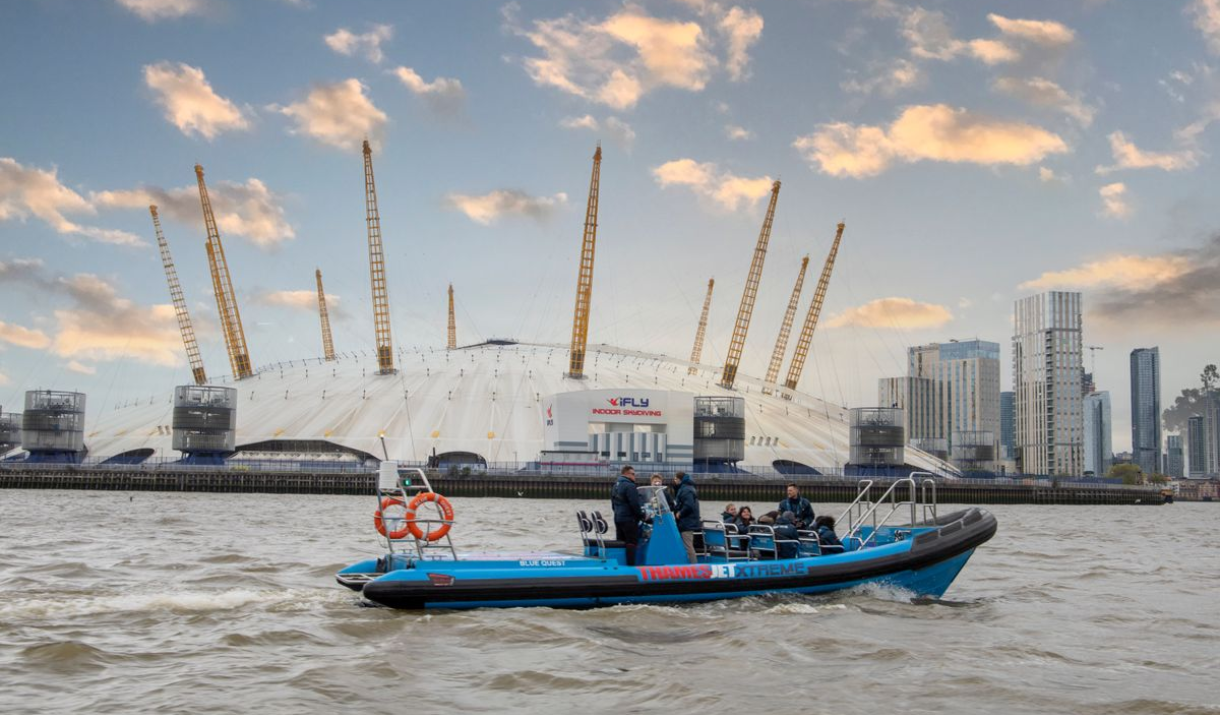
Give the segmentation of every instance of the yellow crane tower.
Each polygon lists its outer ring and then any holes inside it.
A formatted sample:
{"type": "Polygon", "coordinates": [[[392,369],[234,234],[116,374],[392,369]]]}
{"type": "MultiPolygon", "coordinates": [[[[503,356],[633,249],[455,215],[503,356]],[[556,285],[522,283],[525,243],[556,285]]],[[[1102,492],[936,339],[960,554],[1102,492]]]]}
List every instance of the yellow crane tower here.
{"type": "Polygon", "coordinates": [[[202,165],[196,164],[195,169],[207,236],[207,251],[214,289],[232,372],[235,379],[242,379],[252,375],[251,363],[234,289],[204,178],[204,171],[202,165]]]}
{"type": "Polygon", "coordinates": [[[770,236],[781,182],[777,180],[773,183],[769,205],[760,231],[742,298],[720,384],[725,390],[733,388],[754,306],[770,236]]]}
{"type": "Polygon", "coordinates": [[[320,269],[315,269],[319,312],[325,361],[332,361],[336,359],[333,342],[331,329],[325,295],[323,287],[322,276],[320,269]]]}
{"type": "Polygon", "coordinates": [[[452,350],[457,348],[455,315],[454,302],[454,290],[451,282],[448,288],[448,330],[447,349],[452,350]]]}
{"type": "MultiPolygon", "coordinates": [[[[836,235],[825,263],[809,308],[790,364],[785,386],[789,390],[795,390],[799,382],[811,343],[812,338],[818,322],[844,229],[846,225],[842,222],[837,225],[836,235]]],[[[790,393],[784,396],[790,399],[790,393]]]]}
{"type": "Polygon", "coordinates": [[[772,394],[771,385],[776,384],[786,349],[804,281],[809,261],[807,254],[802,260],[800,270],[786,310],[765,379],[763,390],[764,394],[772,394]]]}
{"type": "Polygon", "coordinates": [[[150,205],[149,207],[161,256],[169,287],[171,297],[194,381],[199,385],[206,384],[207,378],[188,310],[166,239],[163,234],[156,205],[150,205]]]}
{"type": "Polygon", "coordinates": [[[395,371],[394,367],[388,296],[385,272],[385,258],[382,244],[380,224],[373,169],[371,148],[367,138],[363,143],[364,171],[366,195],[366,217],[376,340],[379,374],[390,374],[395,371]]]}
{"type": "Polygon", "coordinates": [[[714,287],[714,277],[708,281],[707,291],[703,305],[690,360],[692,364],[688,370],[688,375],[694,375],[698,372],[696,366],[700,361],[706,330],[707,321],[714,287]]]}
{"type": "Polygon", "coordinates": [[[576,295],[568,377],[579,379],[584,377],[583,369],[587,345],[596,240],[597,219],[599,202],[599,186],[602,151],[600,143],[594,154],[580,262],[578,283],[576,295]]]}

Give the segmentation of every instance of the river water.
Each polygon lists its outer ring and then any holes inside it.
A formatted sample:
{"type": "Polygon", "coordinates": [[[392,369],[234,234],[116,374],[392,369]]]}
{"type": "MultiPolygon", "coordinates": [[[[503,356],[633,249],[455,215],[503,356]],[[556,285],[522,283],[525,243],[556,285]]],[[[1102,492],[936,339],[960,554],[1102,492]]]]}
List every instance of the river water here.
{"type": "MultiPolygon", "coordinates": [[[[869,589],[819,597],[765,598],[680,607],[634,606],[585,611],[530,609],[421,613],[360,606],[359,597],[333,582],[336,569],[378,551],[371,526],[372,497],[41,491],[0,491],[0,713],[331,713],[544,712],[686,712],[746,709],[798,713],[1080,713],[1088,715],[1220,713],[1220,509],[1211,504],[1129,507],[997,506],[1000,533],[978,551],[941,602],[913,603],[903,592],[869,589]]],[[[455,498],[459,549],[570,549],[578,541],[572,510],[606,507],[587,502],[455,498]]]]}

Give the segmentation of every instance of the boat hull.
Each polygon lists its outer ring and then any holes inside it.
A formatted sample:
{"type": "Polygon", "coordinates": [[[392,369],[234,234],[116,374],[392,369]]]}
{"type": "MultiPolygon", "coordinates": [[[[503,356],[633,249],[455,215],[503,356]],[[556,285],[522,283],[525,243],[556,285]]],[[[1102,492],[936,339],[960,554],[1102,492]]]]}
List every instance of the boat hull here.
{"type": "Polygon", "coordinates": [[[615,560],[578,557],[500,561],[447,561],[417,562],[410,568],[392,570],[361,585],[366,599],[388,607],[406,609],[508,607],[540,606],[566,608],[587,608],[625,604],[699,602],[780,593],[818,594],[874,583],[900,588],[917,596],[941,597],[977,547],[991,538],[998,527],[991,513],[975,508],[938,518],[934,528],[916,534],[913,538],[841,554],[774,560],[702,562],[698,564],[626,566],[615,560]]]}

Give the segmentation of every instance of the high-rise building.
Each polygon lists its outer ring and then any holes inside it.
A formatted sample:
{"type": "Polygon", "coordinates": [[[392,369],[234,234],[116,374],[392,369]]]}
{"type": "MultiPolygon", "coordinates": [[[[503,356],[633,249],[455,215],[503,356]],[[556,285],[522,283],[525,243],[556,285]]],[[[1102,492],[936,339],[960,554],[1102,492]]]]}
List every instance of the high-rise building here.
{"type": "Polygon", "coordinates": [[[1015,458],[1015,406],[1014,399],[1015,393],[1011,391],[1002,391],[1000,395],[1001,445],[1004,459],[1010,460],[1015,458]]]}
{"type": "Polygon", "coordinates": [[[1014,312],[1013,360],[1016,424],[1016,444],[1019,469],[1030,474],[1078,475],[1083,472],[1083,430],[1081,293],[1052,291],[1016,300],[1014,312]]]}
{"type": "Polygon", "coordinates": [[[1189,417],[1187,425],[1187,440],[1188,474],[1189,478],[1200,479],[1205,478],[1208,474],[1208,452],[1206,420],[1202,414],[1189,417]]]}
{"type": "Polygon", "coordinates": [[[1094,379],[1094,374],[1091,372],[1084,372],[1082,379],[1082,395],[1086,396],[1095,392],[1096,390],[1096,385],[1094,379]]]}
{"type": "Polygon", "coordinates": [[[1084,431],[1083,443],[1084,457],[1084,472],[1091,472],[1096,476],[1106,476],[1113,462],[1112,447],[1111,406],[1110,393],[1106,391],[1092,393],[1084,397],[1083,409],[1084,431]]]}
{"type": "Polygon", "coordinates": [[[907,377],[883,378],[879,381],[879,405],[904,408],[908,441],[932,452],[951,451],[955,435],[968,435],[973,453],[994,455],[1000,432],[1000,368],[998,343],[977,340],[930,344],[909,348],[908,353],[908,373],[907,377]],[[979,440],[990,442],[990,449],[977,450],[979,440]]]}
{"type": "Polygon", "coordinates": [[[1183,443],[1182,436],[1177,434],[1170,434],[1166,436],[1166,448],[1165,473],[1170,477],[1176,479],[1181,479],[1185,477],[1184,462],[1183,443]]]}
{"type": "Polygon", "coordinates": [[[1131,408],[1132,451],[1135,461],[1146,474],[1159,473],[1162,469],[1161,446],[1162,442],[1161,423],[1161,404],[1159,348],[1136,348],[1130,355],[1131,408]]]}

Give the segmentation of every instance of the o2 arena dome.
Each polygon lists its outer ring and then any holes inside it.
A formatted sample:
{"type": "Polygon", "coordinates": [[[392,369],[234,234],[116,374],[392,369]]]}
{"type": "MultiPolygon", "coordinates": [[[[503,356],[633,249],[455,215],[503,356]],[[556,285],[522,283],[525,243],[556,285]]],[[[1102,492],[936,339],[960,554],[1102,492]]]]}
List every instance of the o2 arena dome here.
{"type": "MultiPolygon", "coordinates": [[[[956,473],[947,462],[905,444],[900,410],[837,407],[797,389],[845,225],[841,223],[798,332],[794,330],[808,259],[802,263],[765,379],[738,373],[765,259],[780,186],[774,181],[724,365],[703,365],[701,355],[714,282],[710,280],[690,360],[588,343],[596,239],[601,147],[594,153],[570,345],[532,344],[500,339],[462,347],[456,345],[453,294],[450,286],[448,344],[444,350],[393,346],[371,148],[363,143],[367,227],[376,346],[372,352],[348,353],[334,351],[320,270],[316,275],[324,356],[254,368],[200,165],[195,166],[208,241],[207,252],[232,375],[208,380],[154,205],[150,209],[195,385],[178,386],[173,394],[119,407],[83,428],[83,439],[57,449],[119,464],[178,459],[198,463],[278,462],[287,465],[372,464],[382,459],[429,465],[596,471],[631,462],[644,470],[736,471],[763,468],[794,474],[834,473],[849,465],[956,473]],[[791,333],[797,333],[785,380],[779,377],[791,333]]],[[[84,409],[29,420],[31,425],[78,417],[84,409]]]]}

